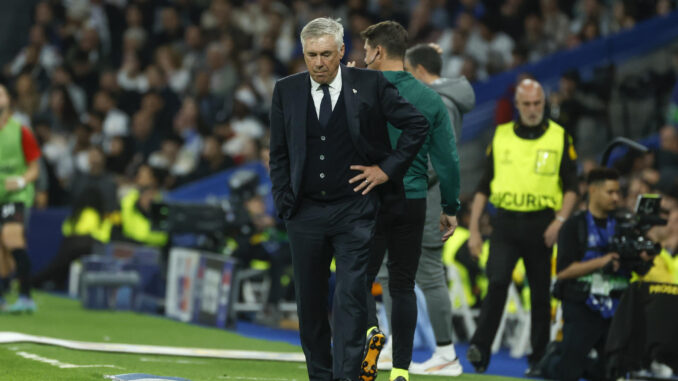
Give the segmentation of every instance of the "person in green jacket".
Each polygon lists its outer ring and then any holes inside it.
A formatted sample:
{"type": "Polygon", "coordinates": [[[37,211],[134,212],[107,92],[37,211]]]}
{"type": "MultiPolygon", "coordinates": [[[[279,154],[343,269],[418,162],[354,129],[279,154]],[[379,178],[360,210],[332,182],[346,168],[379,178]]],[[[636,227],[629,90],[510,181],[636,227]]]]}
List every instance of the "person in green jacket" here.
{"type": "MultiPolygon", "coordinates": [[[[446,241],[453,233],[457,225],[456,214],[460,206],[459,197],[460,183],[458,158],[454,134],[446,107],[438,94],[404,70],[403,61],[407,45],[407,32],[398,22],[384,21],[369,27],[361,33],[366,51],[365,62],[369,69],[380,70],[389,81],[396,86],[400,94],[425,116],[430,126],[426,141],[407,172],[403,180],[408,205],[403,215],[394,211],[382,212],[378,219],[368,271],[367,287],[371,287],[388,249],[389,290],[392,298],[391,331],[393,335],[393,366],[390,377],[391,381],[408,381],[417,313],[416,298],[414,293],[415,277],[421,252],[423,230],[425,222],[429,159],[439,179],[442,212],[440,216],[441,242],[446,241]]],[[[378,329],[375,302],[370,296],[368,300],[368,331],[362,380],[372,380],[376,378],[376,364],[383,341],[383,333],[378,329]]],[[[400,131],[388,126],[392,144],[396,144],[400,131]]]]}
{"type": "Polygon", "coordinates": [[[39,158],[41,154],[38,144],[30,129],[21,125],[16,119],[12,118],[12,113],[9,94],[5,86],[0,85],[0,254],[10,252],[16,266],[16,274],[20,284],[19,297],[13,305],[7,306],[3,297],[4,280],[0,279],[0,312],[6,311],[12,313],[32,312],[36,310],[36,306],[31,297],[30,273],[31,263],[27,251],[27,246],[24,227],[27,219],[27,213],[34,201],[35,196],[34,183],[39,175],[39,158]]]}

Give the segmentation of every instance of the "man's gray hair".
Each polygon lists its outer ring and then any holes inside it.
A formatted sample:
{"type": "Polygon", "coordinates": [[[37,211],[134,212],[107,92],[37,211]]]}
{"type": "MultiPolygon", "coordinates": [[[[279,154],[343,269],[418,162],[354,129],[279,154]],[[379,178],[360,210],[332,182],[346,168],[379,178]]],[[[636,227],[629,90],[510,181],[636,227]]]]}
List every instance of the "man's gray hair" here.
{"type": "Polygon", "coordinates": [[[342,24],[340,23],[341,19],[323,18],[316,18],[305,25],[301,32],[300,37],[303,49],[305,50],[305,40],[317,38],[328,35],[334,37],[337,46],[337,50],[340,51],[343,44],[344,29],[342,24]]]}

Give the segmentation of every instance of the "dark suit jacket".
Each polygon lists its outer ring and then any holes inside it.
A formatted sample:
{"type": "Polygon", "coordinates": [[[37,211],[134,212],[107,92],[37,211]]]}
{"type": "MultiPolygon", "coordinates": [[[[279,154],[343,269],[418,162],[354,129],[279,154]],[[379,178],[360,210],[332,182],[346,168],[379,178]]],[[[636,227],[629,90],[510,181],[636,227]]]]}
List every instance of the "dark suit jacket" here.
{"type": "MultiPolygon", "coordinates": [[[[378,71],[350,68],[341,65],[342,87],[351,139],[358,153],[367,163],[376,164],[389,176],[389,181],[377,187],[384,208],[401,210],[404,200],[403,177],[427,136],[428,124],[424,116],[400,96],[396,88],[378,71]],[[387,121],[402,131],[396,149],[392,149],[386,125],[387,121]]],[[[314,107],[309,97],[311,86],[309,72],[304,72],[278,80],[274,90],[270,118],[271,135],[270,140],[270,167],[273,197],[279,216],[284,219],[292,217],[298,206],[306,154],[306,129],[307,107],[314,107]]]]}

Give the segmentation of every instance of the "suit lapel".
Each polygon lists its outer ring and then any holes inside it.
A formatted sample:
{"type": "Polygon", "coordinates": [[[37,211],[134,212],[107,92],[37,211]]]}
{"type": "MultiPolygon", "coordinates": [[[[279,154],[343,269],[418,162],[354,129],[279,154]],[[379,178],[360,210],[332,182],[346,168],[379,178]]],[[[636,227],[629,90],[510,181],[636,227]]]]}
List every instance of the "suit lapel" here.
{"type": "Polygon", "coordinates": [[[360,132],[359,105],[359,97],[350,71],[342,64],[340,68],[342,75],[342,92],[344,97],[349,134],[357,151],[363,160],[368,161],[365,152],[361,143],[360,132]]]}

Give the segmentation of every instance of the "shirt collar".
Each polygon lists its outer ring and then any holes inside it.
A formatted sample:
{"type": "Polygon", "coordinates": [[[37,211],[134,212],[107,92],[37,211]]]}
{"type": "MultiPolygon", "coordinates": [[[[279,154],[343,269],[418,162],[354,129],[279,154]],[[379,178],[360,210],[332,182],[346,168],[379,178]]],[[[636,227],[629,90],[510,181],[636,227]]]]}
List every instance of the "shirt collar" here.
{"type": "MultiPolygon", "coordinates": [[[[334,79],[329,85],[330,89],[338,89],[341,83],[341,67],[339,67],[336,75],[334,79]]],[[[309,75],[309,79],[310,77],[312,91],[317,91],[321,85],[317,82],[309,75]]]]}

